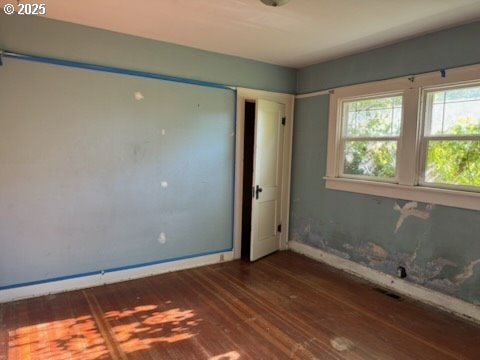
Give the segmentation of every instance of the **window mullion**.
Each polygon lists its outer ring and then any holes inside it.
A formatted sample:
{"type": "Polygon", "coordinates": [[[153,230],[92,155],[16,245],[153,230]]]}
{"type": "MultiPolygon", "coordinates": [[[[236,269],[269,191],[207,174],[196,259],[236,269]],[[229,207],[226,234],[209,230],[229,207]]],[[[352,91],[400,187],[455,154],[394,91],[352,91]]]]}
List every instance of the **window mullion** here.
{"type": "Polygon", "coordinates": [[[416,183],[418,158],[417,155],[420,147],[418,134],[419,126],[419,93],[418,87],[408,88],[404,93],[403,104],[403,118],[401,135],[399,141],[399,146],[397,154],[397,176],[399,184],[404,185],[415,185],[416,183]]]}

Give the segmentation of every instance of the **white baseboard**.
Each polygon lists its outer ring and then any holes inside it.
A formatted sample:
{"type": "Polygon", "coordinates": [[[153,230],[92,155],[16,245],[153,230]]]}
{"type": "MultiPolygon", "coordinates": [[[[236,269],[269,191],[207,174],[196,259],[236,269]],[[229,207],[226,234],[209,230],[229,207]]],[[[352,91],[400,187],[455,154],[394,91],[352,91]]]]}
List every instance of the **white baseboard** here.
{"type": "Polygon", "coordinates": [[[290,250],[296,252],[367,280],[371,282],[417,300],[434,306],[443,310],[478,323],[480,323],[480,307],[462,300],[441,293],[392,276],[357,263],[331,254],[324,251],[296,241],[289,241],[288,246],[290,250]]]}
{"type": "Polygon", "coordinates": [[[233,251],[219,253],[206,255],[141,267],[111,272],[107,272],[103,274],[92,275],[64,280],[2,290],[0,292],[0,303],[5,302],[51,294],[103,285],[165,273],[213,264],[233,260],[233,251]]]}

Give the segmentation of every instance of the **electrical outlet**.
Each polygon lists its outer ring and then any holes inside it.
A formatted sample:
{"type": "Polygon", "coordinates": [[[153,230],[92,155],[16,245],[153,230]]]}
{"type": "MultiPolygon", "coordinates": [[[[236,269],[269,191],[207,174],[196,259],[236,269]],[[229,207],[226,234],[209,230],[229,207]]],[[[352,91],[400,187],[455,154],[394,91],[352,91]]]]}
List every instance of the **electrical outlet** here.
{"type": "Polygon", "coordinates": [[[397,269],[397,275],[399,278],[403,278],[407,277],[407,275],[405,267],[401,266],[400,265],[397,269]]]}

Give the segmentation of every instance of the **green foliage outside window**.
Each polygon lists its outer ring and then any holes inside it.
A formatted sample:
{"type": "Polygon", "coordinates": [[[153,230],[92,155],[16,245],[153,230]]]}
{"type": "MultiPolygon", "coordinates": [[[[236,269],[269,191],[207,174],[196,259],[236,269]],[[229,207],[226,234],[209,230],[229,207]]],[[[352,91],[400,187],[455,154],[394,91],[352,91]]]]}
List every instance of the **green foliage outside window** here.
{"type": "Polygon", "coordinates": [[[376,140],[375,137],[397,137],[400,132],[402,104],[402,96],[389,97],[363,100],[346,103],[344,108],[345,116],[345,134],[348,139],[345,143],[344,156],[344,173],[352,175],[361,175],[385,178],[395,178],[395,171],[397,144],[397,140],[376,140]],[[371,139],[355,140],[359,137],[367,137],[371,139]]]}
{"type": "Polygon", "coordinates": [[[396,151],[397,143],[396,141],[351,141],[346,143],[345,148],[345,152],[344,173],[354,175],[363,175],[387,178],[394,178],[395,176],[396,151]]]}
{"type": "MultiPolygon", "coordinates": [[[[480,186],[480,140],[431,140],[428,144],[426,173],[425,176],[427,182],[459,185],[480,186]]],[[[470,119],[457,119],[456,124],[448,129],[448,133],[453,135],[468,134],[480,134],[480,119],[475,122],[470,119]]]]}
{"type": "MultiPolygon", "coordinates": [[[[400,119],[401,113],[393,116],[395,109],[401,109],[401,97],[357,101],[346,104],[345,132],[347,138],[344,144],[344,163],[343,170],[344,174],[369,176],[384,178],[395,178],[396,168],[397,140],[374,139],[380,136],[396,136],[400,130],[400,119]],[[354,139],[359,137],[368,137],[368,139],[354,139]]],[[[480,186],[480,140],[467,140],[459,138],[458,140],[428,140],[425,181],[433,183],[473,186],[480,186]]],[[[474,121],[471,117],[465,118],[455,118],[454,124],[443,131],[450,136],[480,135],[480,118],[474,121]]]]}

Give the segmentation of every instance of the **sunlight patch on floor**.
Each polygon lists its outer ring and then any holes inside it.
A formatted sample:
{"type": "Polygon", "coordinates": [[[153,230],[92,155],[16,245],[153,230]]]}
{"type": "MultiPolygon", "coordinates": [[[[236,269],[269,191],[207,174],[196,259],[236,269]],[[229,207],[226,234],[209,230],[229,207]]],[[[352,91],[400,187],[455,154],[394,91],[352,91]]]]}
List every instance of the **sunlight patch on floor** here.
{"type": "Polygon", "coordinates": [[[9,346],[8,359],[43,359],[56,360],[65,359],[66,354],[74,358],[78,357],[84,360],[97,359],[108,354],[105,342],[98,330],[92,316],[82,316],[80,317],[54,321],[32,325],[23,326],[15,330],[9,331],[9,346]]]}
{"type": "MultiPolygon", "coordinates": [[[[113,341],[104,338],[94,318],[89,315],[23,326],[9,332],[9,359],[21,359],[25,358],[57,360],[69,358],[79,358],[83,360],[98,359],[109,355],[109,345],[105,341],[113,341]]],[[[110,329],[116,346],[126,354],[149,349],[160,343],[168,344],[189,339],[197,335],[191,330],[203,320],[196,318],[193,310],[176,308],[162,310],[156,305],[143,305],[121,311],[113,310],[102,314],[104,320],[110,329]]],[[[221,359],[236,359],[223,357],[221,359]]]]}
{"type": "Polygon", "coordinates": [[[131,310],[109,312],[105,315],[109,322],[116,340],[119,344],[123,352],[129,353],[150,348],[153,344],[160,343],[172,343],[192,338],[195,334],[191,330],[200,323],[201,319],[196,319],[193,310],[183,310],[179,308],[175,308],[159,311],[157,305],[146,305],[142,306],[138,306],[131,310]]]}
{"type": "Polygon", "coordinates": [[[230,352],[223,354],[218,355],[213,357],[210,357],[209,360],[236,360],[240,359],[240,354],[236,351],[230,351],[230,352]]]}

